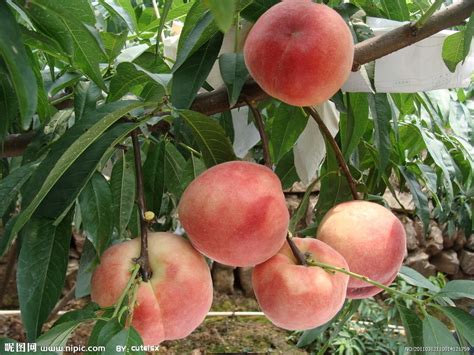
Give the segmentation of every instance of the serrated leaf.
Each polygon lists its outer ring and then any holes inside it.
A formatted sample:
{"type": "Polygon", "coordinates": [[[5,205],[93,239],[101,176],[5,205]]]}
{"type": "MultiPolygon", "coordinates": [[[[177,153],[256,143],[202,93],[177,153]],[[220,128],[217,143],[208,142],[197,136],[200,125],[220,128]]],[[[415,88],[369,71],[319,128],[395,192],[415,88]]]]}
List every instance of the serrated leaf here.
{"type": "Polygon", "coordinates": [[[272,121],[270,140],[272,155],[275,163],[278,163],[283,156],[290,151],[305,128],[308,120],[308,118],[300,107],[291,106],[281,103],[276,110],[272,121]]]}
{"type": "Polygon", "coordinates": [[[232,160],[235,160],[235,157],[232,146],[222,127],[216,120],[197,112],[186,110],[180,110],[179,113],[186,123],[192,130],[197,143],[203,155],[203,160],[208,168],[217,164],[232,160]]]}
{"type": "Polygon", "coordinates": [[[87,237],[93,244],[98,254],[101,255],[109,245],[113,229],[113,219],[110,213],[110,209],[112,205],[112,193],[108,182],[102,174],[96,172],[85,186],[78,198],[82,217],[82,226],[87,237]]]}
{"type": "Polygon", "coordinates": [[[470,280],[452,280],[447,283],[445,287],[441,289],[437,295],[437,297],[447,297],[452,299],[467,298],[474,299],[474,281],[470,280]]]}
{"type": "Polygon", "coordinates": [[[209,7],[217,24],[221,31],[225,33],[229,30],[232,25],[236,9],[236,0],[205,0],[206,5],[209,7]]]}
{"type": "Polygon", "coordinates": [[[2,202],[0,205],[0,216],[2,216],[6,213],[8,208],[14,201],[23,185],[29,178],[32,174],[38,165],[37,163],[31,163],[19,167],[12,172],[1,180],[0,181],[0,201],[2,202]]]}
{"type": "MultiPolygon", "coordinates": [[[[447,327],[439,320],[427,314],[422,322],[423,338],[423,347],[431,347],[432,349],[441,349],[436,351],[429,351],[429,354],[437,354],[441,355],[446,353],[441,350],[444,347],[452,347],[458,349],[460,348],[459,344],[454,337],[447,327]]],[[[463,353],[460,351],[456,351],[452,350],[449,354],[457,354],[461,355],[463,353]]]]}
{"type": "Polygon", "coordinates": [[[454,324],[457,330],[460,334],[462,336],[468,341],[471,346],[474,346],[474,316],[459,308],[454,307],[440,306],[441,310],[449,317],[454,324]]]}
{"type": "Polygon", "coordinates": [[[123,235],[129,222],[133,208],[135,199],[136,184],[135,179],[135,174],[133,158],[130,154],[123,154],[122,158],[115,163],[112,171],[110,184],[111,186],[113,200],[112,201],[112,206],[114,213],[114,217],[115,225],[118,230],[119,237],[123,235]]]}
{"type": "Polygon", "coordinates": [[[11,233],[16,234],[27,222],[48,193],[64,174],[74,163],[83,152],[94,143],[103,132],[124,115],[134,109],[143,106],[139,102],[122,101],[117,103],[102,106],[87,118],[83,119],[64,134],[53,146],[50,152],[35,171],[23,195],[24,199],[23,210],[19,215],[11,233]]]}
{"type": "Polygon", "coordinates": [[[165,147],[166,143],[163,139],[159,144],[153,142],[149,145],[147,157],[143,166],[144,186],[147,208],[155,213],[158,217],[160,213],[163,196],[165,192],[165,147]]]}
{"type": "Polygon", "coordinates": [[[19,26],[5,1],[0,1],[0,54],[3,59],[10,74],[11,81],[15,90],[16,96],[18,100],[21,117],[21,125],[23,129],[28,129],[37,106],[37,86],[31,84],[36,82],[35,75],[31,68],[30,63],[23,44],[19,26]]]}
{"type": "Polygon", "coordinates": [[[244,62],[244,58],[242,53],[223,53],[219,58],[219,66],[221,75],[224,82],[227,88],[228,95],[229,99],[229,105],[231,106],[235,105],[239,97],[244,84],[249,77],[249,73],[244,62]]]}
{"type": "Polygon", "coordinates": [[[110,85],[110,90],[107,99],[108,102],[119,100],[124,95],[129,92],[132,87],[139,84],[151,83],[155,86],[162,89],[162,95],[167,94],[167,87],[171,76],[168,74],[157,74],[151,73],[136,64],[127,62],[122,62],[117,67],[117,73],[112,79],[110,85]]]}
{"type": "Polygon", "coordinates": [[[407,336],[408,344],[413,347],[423,346],[422,320],[417,316],[417,314],[403,305],[397,302],[396,305],[405,330],[407,336]]]}
{"type": "Polygon", "coordinates": [[[171,95],[171,101],[174,107],[184,109],[189,108],[197,94],[198,90],[201,88],[209,74],[216,60],[223,41],[223,34],[219,32],[214,35],[210,40],[203,44],[196,52],[186,59],[178,69],[174,71],[171,95]]]}
{"type": "Polygon", "coordinates": [[[31,219],[22,233],[23,242],[21,246],[18,262],[17,279],[18,294],[23,324],[29,341],[34,341],[41,332],[41,328],[60,296],[64,284],[67,268],[71,235],[71,218],[67,217],[57,226],[53,225],[54,220],[46,219],[31,219]]]}
{"type": "Polygon", "coordinates": [[[402,266],[399,273],[399,276],[408,283],[414,286],[425,288],[433,292],[439,292],[440,288],[431,282],[421,274],[415,270],[406,266],[402,266]]]}

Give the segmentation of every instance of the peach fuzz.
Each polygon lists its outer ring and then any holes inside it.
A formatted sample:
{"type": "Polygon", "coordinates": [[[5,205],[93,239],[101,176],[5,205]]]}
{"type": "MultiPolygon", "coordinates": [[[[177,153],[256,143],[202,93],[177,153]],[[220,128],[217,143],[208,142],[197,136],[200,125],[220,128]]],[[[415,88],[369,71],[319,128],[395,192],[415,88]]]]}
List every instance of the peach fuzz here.
{"type": "MultiPolygon", "coordinates": [[[[172,340],[186,337],[203,321],[211,306],[213,294],[211,275],[205,259],[182,237],[169,233],[149,233],[148,241],[150,264],[152,271],[152,276],[149,282],[140,284],[137,295],[137,300],[134,311],[132,324],[140,334],[145,345],[157,345],[165,340],[172,340]]],[[[91,289],[91,299],[102,307],[113,306],[125,288],[131,275],[130,271],[133,264],[132,259],[138,257],[140,252],[140,239],[135,239],[116,244],[106,250],[102,256],[100,264],[93,273],[91,289]]]]}
{"type": "Polygon", "coordinates": [[[209,169],[192,181],[183,194],[178,208],[179,218],[193,246],[202,253],[210,258],[223,264],[235,266],[253,266],[266,260],[278,252],[285,240],[289,221],[289,214],[279,178],[267,167],[254,163],[239,161],[233,161],[217,165],[209,169]]]}
{"type": "Polygon", "coordinates": [[[244,56],[246,65],[251,75],[264,91],[276,98],[291,105],[300,106],[307,106],[319,104],[327,100],[337,92],[347,79],[351,71],[354,53],[352,34],[343,19],[336,11],[325,5],[313,3],[309,0],[287,0],[273,6],[259,18],[249,33],[244,46],[244,56]]]}
{"type": "MultiPolygon", "coordinates": [[[[393,213],[381,205],[366,201],[350,201],[337,205],[327,212],[320,224],[317,233],[317,238],[331,246],[344,256],[352,272],[363,275],[385,285],[390,285],[397,275],[402,264],[406,250],[406,237],[403,225],[393,213]]],[[[348,298],[359,299],[373,296],[383,290],[361,280],[350,278],[347,294],[348,298]]]]}
{"type": "MultiPolygon", "coordinates": [[[[344,304],[349,276],[340,272],[333,273],[316,266],[299,266],[288,244],[285,244],[277,254],[267,261],[255,267],[253,273],[252,281],[256,297],[263,312],[276,326],[290,330],[304,330],[320,326],[334,317],[344,304]]],[[[338,267],[348,269],[347,263],[339,253],[326,244],[315,239],[294,238],[293,240],[302,253],[311,253],[310,257],[316,261],[323,262],[338,267]]]]}

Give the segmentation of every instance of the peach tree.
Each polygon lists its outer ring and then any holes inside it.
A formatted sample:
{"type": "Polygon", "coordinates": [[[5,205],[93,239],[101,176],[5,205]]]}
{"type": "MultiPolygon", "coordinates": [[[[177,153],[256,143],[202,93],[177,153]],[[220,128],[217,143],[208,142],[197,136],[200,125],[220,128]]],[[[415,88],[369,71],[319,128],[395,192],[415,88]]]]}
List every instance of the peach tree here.
{"type": "MultiPolygon", "coordinates": [[[[406,350],[441,354],[447,346],[456,353],[466,353],[474,343],[474,317],[455,303],[460,298],[474,299],[474,281],[464,280],[433,282],[412,269],[399,266],[405,250],[404,232],[388,234],[383,241],[400,240],[395,255],[368,257],[371,248],[381,254],[383,247],[370,243],[370,220],[352,222],[343,233],[352,232],[343,244],[332,227],[343,225],[351,216],[330,223],[335,207],[351,205],[351,199],[360,206],[385,205],[384,193],[410,192],[415,208],[411,211],[399,200],[394,212],[416,215],[425,235],[433,218],[443,225],[448,236],[459,230],[472,234],[473,130],[473,87],[468,78],[464,88],[434,91],[378,90],[376,60],[423,40],[447,28],[456,29],[444,38],[438,59],[446,65],[439,83],[469,64],[470,45],[474,32],[473,1],[359,0],[345,1],[275,0],[10,0],[0,2],[0,178],[0,254],[16,267],[16,283],[22,320],[28,343],[63,347],[74,330],[83,322],[95,322],[88,344],[106,346],[106,353],[122,346],[153,344],[186,336],[200,323],[211,305],[212,291],[208,265],[201,254],[238,266],[256,264],[255,289],[263,310],[275,324],[297,331],[297,346],[316,348],[322,355],[342,337],[343,328],[361,308],[359,299],[346,299],[347,284],[383,293],[383,300],[392,311],[391,322],[404,328],[406,350]],[[66,278],[72,234],[86,236],[73,291],[75,298],[93,297],[85,308],[65,313],[45,332],[43,326],[56,312],[66,278]],[[273,298],[268,280],[279,278],[284,258],[292,261],[292,285],[273,298]],[[282,193],[300,181],[307,187],[296,210],[289,216],[282,193]],[[371,26],[371,18],[400,21],[399,26],[380,35],[371,26]],[[242,218],[244,232],[258,242],[244,245],[233,239],[242,218]],[[293,295],[309,284],[324,301],[293,295]],[[394,259],[383,278],[370,271],[394,259]],[[356,89],[342,86],[349,76],[356,76],[356,89]],[[333,281],[338,300],[333,300],[325,287],[333,281]],[[220,176],[208,177],[221,166],[233,166],[220,176]],[[252,161],[240,176],[237,160],[252,161]],[[319,199],[314,207],[308,203],[316,185],[319,199]],[[269,208],[268,190],[275,194],[275,208],[269,208]],[[278,8],[285,21],[267,15],[278,8]],[[238,196],[245,196],[245,206],[232,204],[238,196]],[[295,304],[312,304],[297,314],[295,304]],[[323,310],[332,300],[334,305],[323,318],[323,310]],[[354,250],[366,250],[368,254],[349,255],[354,250]],[[279,301],[287,312],[282,319],[279,301]],[[365,266],[356,271],[351,264],[365,266]],[[323,15],[311,12],[317,7],[323,15]]],[[[0,306],[13,269],[8,267],[0,289],[0,306]]],[[[1,352],[17,340],[1,338],[1,352]]],[[[404,63],[390,70],[403,72],[404,63]]],[[[380,215],[374,212],[374,225],[380,215]]]]}

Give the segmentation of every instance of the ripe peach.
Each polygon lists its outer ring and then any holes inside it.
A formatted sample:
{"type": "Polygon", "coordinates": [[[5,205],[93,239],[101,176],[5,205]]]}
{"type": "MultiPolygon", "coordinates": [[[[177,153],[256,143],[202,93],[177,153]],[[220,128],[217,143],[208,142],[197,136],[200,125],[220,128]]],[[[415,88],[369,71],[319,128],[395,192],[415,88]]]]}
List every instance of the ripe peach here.
{"type": "MultiPolygon", "coordinates": [[[[256,297],[263,312],[275,325],[288,330],[301,330],[313,328],[322,325],[335,316],[344,304],[349,277],[345,274],[329,272],[319,267],[298,265],[288,244],[285,244],[277,254],[265,262],[258,265],[254,268],[252,281],[256,297]]],[[[302,253],[310,253],[313,260],[348,269],[347,263],[339,253],[326,244],[315,239],[294,238],[293,240],[302,253]]]]}
{"type": "Polygon", "coordinates": [[[183,194],[178,209],[180,220],[193,246],[203,254],[223,264],[234,266],[253,266],[266,260],[275,254],[282,246],[286,236],[289,220],[289,216],[279,178],[268,168],[254,163],[239,161],[233,161],[217,165],[209,169],[195,179],[187,188],[183,194]]]}
{"type": "Polygon", "coordinates": [[[244,46],[244,56],[247,67],[251,75],[264,91],[276,98],[291,105],[300,106],[306,106],[319,104],[327,100],[337,92],[349,76],[352,66],[354,51],[352,36],[348,27],[340,15],[328,6],[314,3],[308,0],[287,0],[273,6],[259,18],[249,33],[244,46]]]}
{"type": "MultiPolygon", "coordinates": [[[[183,338],[190,334],[204,319],[211,306],[213,293],[210,272],[204,257],[197,252],[184,238],[168,233],[151,233],[148,240],[150,264],[153,273],[149,282],[140,284],[137,295],[137,300],[134,311],[132,324],[140,334],[145,345],[158,345],[161,341],[183,338]]],[[[138,257],[140,252],[140,241],[138,238],[114,245],[105,251],[101,258],[101,263],[93,273],[91,289],[91,299],[102,307],[106,307],[114,305],[123,291],[130,277],[130,270],[133,263],[132,259],[138,257]]]]}
{"type": "MultiPolygon", "coordinates": [[[[342,203],[334,207],[325,215],[318,228],[317,235],[318,239],[330,245],[345,257],[351,271],[365,276],[388,286],[396,277],[403,261],[406,249],[406,237],[403,225],[392,212],[378,204],[366,201],[351,201],[342,203]]],[[[347,294],[348,298],[357,299],[371,297],[383,290],[358,279],[350,278],[347,294]]]]}

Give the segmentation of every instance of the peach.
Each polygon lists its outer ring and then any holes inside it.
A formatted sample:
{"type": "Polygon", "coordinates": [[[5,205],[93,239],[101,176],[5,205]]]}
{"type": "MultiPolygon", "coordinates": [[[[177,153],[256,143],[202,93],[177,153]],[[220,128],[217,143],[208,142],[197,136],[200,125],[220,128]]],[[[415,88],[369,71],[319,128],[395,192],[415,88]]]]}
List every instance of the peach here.
{"type": "MultiPolygon", "coordinates": [[[[299,266],[288,244],[285,244],[277,254],[265,262],[254,267],[252,281],[255,294],[261,309],[272,322],[279,327],[290,330],[301,330],[313,328],[324,324],[335,316],[344,304],[349,276],[340,272],[333,273],[316,266],[299,266]]],[[[325,243],[315,239],[294,238],[293,240],[302,253],[308,254],[313,260],[348,269],[347,263],[339,253],[325,243]]]]}
{"type": "MultiPolygon", "coordinates": [[[[152,271],[152,276],[148,283],[143,282],[139,285],[132,323],[141,336],[145,345],[156,345],[165,340],[172,340],[187,337],[204,319],[211,306],[213,294],[210,272],[204,257],[197,252],[188,241],[181,237],[170,233],[150,233],[148,239],[150,264],[152,271]]],[[[141,241],[137,238],[132,240],[116,244],[106,250],[102,256],[100,264],[93,273],[91,289],[91,299],[102,307],[106,307],[114,305],[123,291],[131,275],[130,271],[133,264],[133,258],[139,257],[141,241]]]]}
{"type": "Polygon", "coordinates": [[[253,266],[266,260],[275,254],[284,243],[289,222],[289,214],[279,178],[268,168],[254,163],[239,161],[233,161],[217,165],[209,169],[195,179],[187,188],[183,194],[178,208],[179,218],[193,246],[203,254],[223,264],[234,266],[253,266]]]}
{"type": "Polygon", "coordinates": [[[327,100],[339,90],[348,77],[351,71],[354,53],[354,49],[352,35],[347,25],[339,14],[328,6],[314,3],[309,0],[288,0],[277,4],[264,13],[257,21],[249,33],[244,46],[244,56],[246,65],[251,75],[264,91],[276,98],[291,105],[300,106],[306,106],[319,104],[327,100]]]}
{"type": "MultiPolygon", "coordinates": [[[[384,207],[375,203],[366,201],[350,201],[337,205],[327,212],[320,224],[317,233],[317,238],[331,246],[344,256],[348,263],[350,271],[363,275],[385,285],[389,285],[395,279],[402,264],[406,250],[406,237],[404,228],[402,224],[393,213],[384,207]]],[[[358,299],[370,297],[382,291],[382,289],[351,277],[349,282],[347,298],[358,299]]]]}

